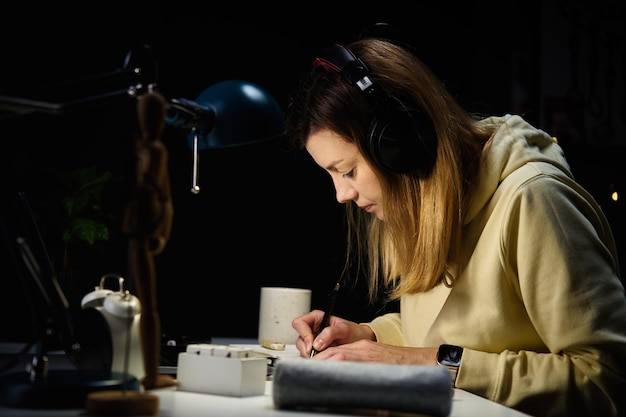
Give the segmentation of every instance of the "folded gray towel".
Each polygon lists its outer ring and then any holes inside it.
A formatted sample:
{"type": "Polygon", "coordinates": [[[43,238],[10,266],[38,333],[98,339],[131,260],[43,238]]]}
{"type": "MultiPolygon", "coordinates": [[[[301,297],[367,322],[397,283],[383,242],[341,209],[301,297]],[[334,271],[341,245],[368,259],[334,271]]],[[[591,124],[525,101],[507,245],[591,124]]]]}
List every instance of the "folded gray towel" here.
{"type": "Polygon", "coordinates": [[[272,394],[274,404],[279,408],[310,408],[329,407],[388,410],[419,413],[440,417],[448,416],[451,410],[453,391],[449,370],[445,367],[436,365],[430,366],[385,364],[344,361],[318,361],[301,358],[285,358],[277,362],[273,379],[272,394]]]}

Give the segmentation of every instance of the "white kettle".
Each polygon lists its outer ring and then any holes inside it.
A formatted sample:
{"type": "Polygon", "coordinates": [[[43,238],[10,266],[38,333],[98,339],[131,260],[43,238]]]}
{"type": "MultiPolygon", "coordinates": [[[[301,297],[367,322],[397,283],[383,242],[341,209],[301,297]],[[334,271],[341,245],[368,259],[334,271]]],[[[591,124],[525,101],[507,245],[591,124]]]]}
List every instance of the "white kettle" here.
{"type": "Polygon", "coordinates": [[[139,329],[141,307],[139,299],[124,288],[124,278],[116,274],[107,274],[101,277],[100,285],[82,298],[81,306],[85,314],[85,324],[83,328],[83,339],[81,343],[81,357],[85,366],[91,368],[102,368],[121,373],[125,372],[141,380],[145,375],[139,329]],[[115,290],[106,288],[107,280],[115,279],[120,287],[115,290]]]}

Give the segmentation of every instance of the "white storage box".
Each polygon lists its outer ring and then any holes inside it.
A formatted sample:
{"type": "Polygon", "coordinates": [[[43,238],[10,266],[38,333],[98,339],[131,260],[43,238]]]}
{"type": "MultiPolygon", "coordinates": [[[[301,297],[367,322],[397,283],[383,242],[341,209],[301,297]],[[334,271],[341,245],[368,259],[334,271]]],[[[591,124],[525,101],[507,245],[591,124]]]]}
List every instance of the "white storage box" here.
{"type": "Polygon", "coordinates": [[[264,395],[267,376],[267,359],[254,354],[253,349],[211,344],[191,344],[186,347],[186,352],[179,352],[177,370],[178,390],[232,396],[264,395]]]}

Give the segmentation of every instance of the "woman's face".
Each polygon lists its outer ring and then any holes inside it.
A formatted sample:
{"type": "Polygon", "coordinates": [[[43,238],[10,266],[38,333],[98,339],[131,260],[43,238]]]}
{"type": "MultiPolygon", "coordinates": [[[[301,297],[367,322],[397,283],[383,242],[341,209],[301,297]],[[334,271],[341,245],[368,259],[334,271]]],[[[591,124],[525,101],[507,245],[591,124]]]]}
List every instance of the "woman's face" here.
{"type": "Polygon", "coordinates": [[[336,198],[341,203],[346,203],[351,200],[367,212],[375,214],[380,220],[384,220],[381,188],[377,177],[354,143],[350,143],[329,129],[322,129],[310,135],[306,144],[306,149],[316,163],[328,172],[332,179],[336,192],[336,198]]]}

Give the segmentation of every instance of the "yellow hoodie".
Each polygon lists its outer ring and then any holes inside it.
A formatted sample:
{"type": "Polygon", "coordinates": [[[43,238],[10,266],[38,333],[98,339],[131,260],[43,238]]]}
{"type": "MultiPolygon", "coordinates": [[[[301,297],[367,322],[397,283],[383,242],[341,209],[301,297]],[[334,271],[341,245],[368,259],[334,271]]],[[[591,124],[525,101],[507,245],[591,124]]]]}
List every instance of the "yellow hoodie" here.
{"type": "Polygon", "coordinates": [[[486,118],[480,122],[500,125],[495,134],[487,163],[482,169],[466,218],[458,281],[452,289],[441,285],[430,292],[404,296],[400,303],[400,312],[380,316],[369,323],[379,342],[397,345],[434,347],[444,343],[464,346],[464,352],[456,383],[457,387],[536,416],[626,416],[626,299],[619,273],[613,236],[603,213],[591,195],[575,182],[560,148],[548,134],[531,126],[517,115],[486,118]]]}

